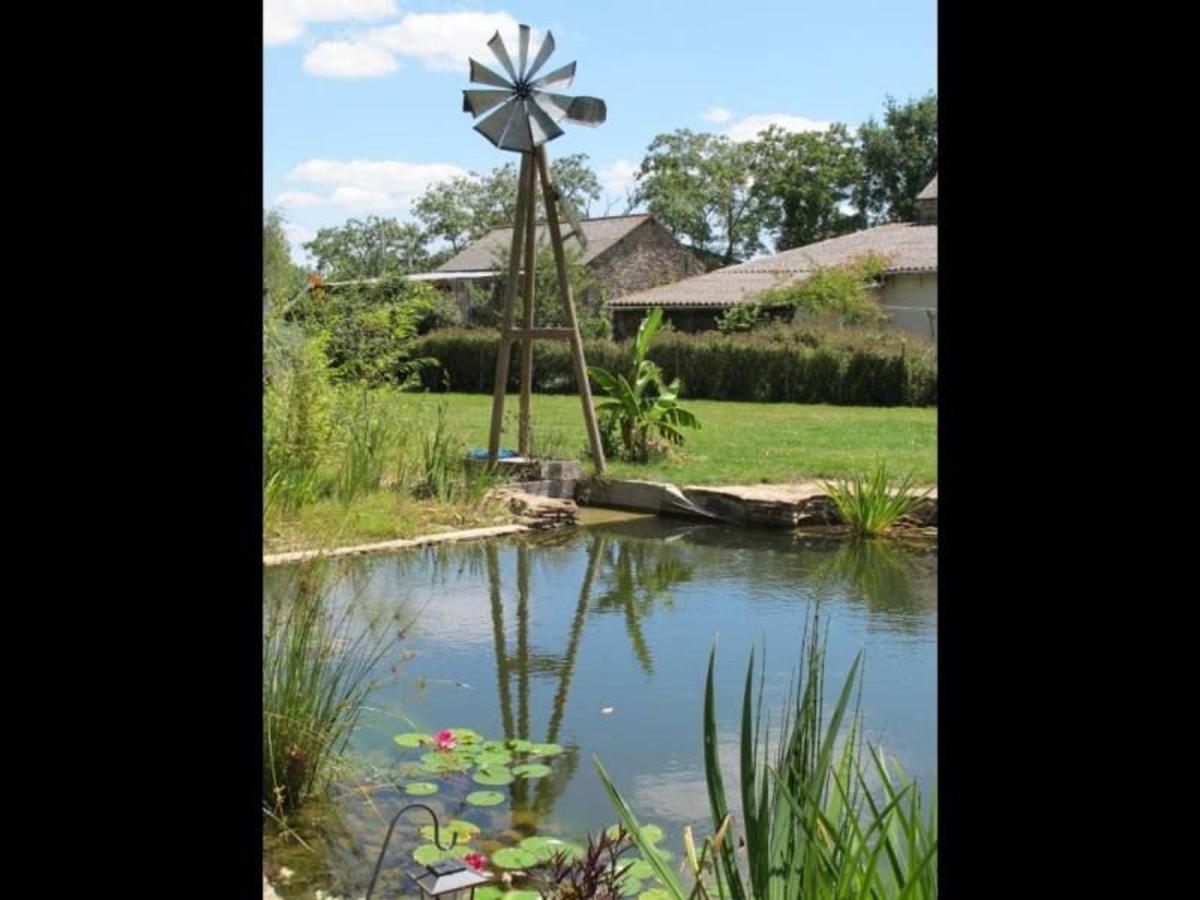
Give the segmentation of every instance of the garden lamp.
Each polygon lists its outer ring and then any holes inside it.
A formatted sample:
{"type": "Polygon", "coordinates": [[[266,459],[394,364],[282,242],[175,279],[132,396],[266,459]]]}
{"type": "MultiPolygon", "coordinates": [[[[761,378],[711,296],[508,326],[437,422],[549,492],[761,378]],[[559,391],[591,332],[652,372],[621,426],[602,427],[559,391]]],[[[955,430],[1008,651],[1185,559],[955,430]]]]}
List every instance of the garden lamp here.
{"type": "MultiPolygon", "coordinates": [[[[406,874],[415,881],[424,898],[446,898],[450,900],[472,900],[476,887],[491,883],[495,880],[493,873],[477,870],[458,859],[452,859],[408,868],[406,874]]],[[[404,807],[395,815],[390,824],[364,900],[371,899],[393,831],[400,817],[410,809],[419,808],[428,812],[433,820],[434,843],[440,850],[448,851],[457,844],[457,834],[453,834],[450,845],[444,848],[440,842],[439,822],[435,812],[425,804],[415,803],[404,807]]]]}

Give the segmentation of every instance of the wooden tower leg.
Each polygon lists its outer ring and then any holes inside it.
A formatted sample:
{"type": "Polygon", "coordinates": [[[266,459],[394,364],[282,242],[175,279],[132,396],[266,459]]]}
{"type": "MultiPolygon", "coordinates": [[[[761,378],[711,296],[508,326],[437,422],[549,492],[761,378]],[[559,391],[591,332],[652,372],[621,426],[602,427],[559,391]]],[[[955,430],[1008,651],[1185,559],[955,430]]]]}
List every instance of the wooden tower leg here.
{"type": "Polygon", "coordinates": [[[519,270],[526,208],[529,204],[531,197],[526,191],[533,162],[530,154],[522,153],[516,213],[515,217],[503,314],[503,320],[496,364],[492,415],[489,438],[488,459],[490,464],[494,466],[498,457],[510,353],[513,339],[512,333],[515,296],[518,286],[519,270]]]}
{"type": "Polygon", "coordinates": [[[557,193],[551,181],[544,145],[538,147],[535,152],[543,192],[547,223],[569,330],[574,368],[590,444],[598,475],[605,472],[606,464],[593,404],[584,356],[582,340],[579,330],[569,279],[557,211],[557,193]]]}
{"type": "Polygon", "coordinates": [[[537,168],[531,163],[528,174],[529,183],[526,193],[528,200],[524,250],[523,311],[522,325],[526,333],[521,340],[520,375],[519,449],[522,456],[528,456],[531,452],[531,429],[530,412],[533,356],[534,294],[536,259],[536,198],[537,168]]]}

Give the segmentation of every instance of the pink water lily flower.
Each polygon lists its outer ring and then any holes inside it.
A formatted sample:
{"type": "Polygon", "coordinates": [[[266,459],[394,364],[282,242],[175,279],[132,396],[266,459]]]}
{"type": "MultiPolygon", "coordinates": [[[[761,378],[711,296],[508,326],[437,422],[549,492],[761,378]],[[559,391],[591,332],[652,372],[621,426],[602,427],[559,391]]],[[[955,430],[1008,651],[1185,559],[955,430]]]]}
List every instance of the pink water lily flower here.
{"type": "Polygon", "coordinates": [[[479,870],[483,869],[487,864],[487,857],[482,854],[476,853],[465,855],[464,861],[474,869],[479,870]]]}
{"type": "Polygon", "coordinates": [[[456,738],[450,730],[443,730],[438,732],[435,738],[437,749],[442,750],[451,750],[455,748],[456,744],[456,738]]]}

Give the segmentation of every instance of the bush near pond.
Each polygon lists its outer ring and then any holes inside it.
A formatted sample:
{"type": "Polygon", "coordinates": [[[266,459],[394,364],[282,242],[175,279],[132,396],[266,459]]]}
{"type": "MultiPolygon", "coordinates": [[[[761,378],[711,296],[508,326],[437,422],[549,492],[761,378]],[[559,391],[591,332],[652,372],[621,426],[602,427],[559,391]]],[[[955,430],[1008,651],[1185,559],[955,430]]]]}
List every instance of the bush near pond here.
{"type": "MultiPolygon", "coordinates": [[[[936,352],[929,344],[886,328],[837,328],[816,324],[809,326],[778,326],[740,335],[660,333],[647,357],[661,367],[666,382],[681,378],[685,398],[742,401],[814,403],[877,406],[928,406],[937,404],[936,352]]],[[[490,329],[445,329],[415,339],[410,348],[414,356],[437,358],[439,364],[420,373],[422,385],[428,390],[491,393],[499,335],[490,329]]],[[[534,391],[540,393],[574,393],[576,389],[569,346],[564,342],[539,341],[534,344],[534,391]]],[[[633,355],[629,341],[585,340],[587,364],[613,372],[625,372],[633,355]]],[[[509,391],[519,390],[519,365],[510,365],[509,391]]]]}

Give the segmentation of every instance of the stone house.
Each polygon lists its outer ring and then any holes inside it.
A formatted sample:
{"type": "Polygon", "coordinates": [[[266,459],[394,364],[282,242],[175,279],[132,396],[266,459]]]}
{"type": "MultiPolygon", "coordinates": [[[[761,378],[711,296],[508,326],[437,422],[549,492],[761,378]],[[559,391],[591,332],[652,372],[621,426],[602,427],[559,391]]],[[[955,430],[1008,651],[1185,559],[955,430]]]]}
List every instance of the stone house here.
{"type": "MultiPolygon", "coordinates": [[[[704,265],[687,247],[680,243],[650,213],[580,220],[579,225],[586,238],[586,247],[579,258],[580,263],[588,268],[598,283],[598,295],[575,298],[579,306],[597,306],[605,300],[612,300],[633,292],[673,282],[704,271],[704,265]]],[[[512,241],[512,227],[494,228],[433,271],[412,277],[449,288],[466,313],[468,300],[467,285],[501,291],[505,275],[495,268],[497,257],[507,257],[512,241]]],[[[550,243],[545,223],[538,223],[536,238],[539,248],[550,243]]],[[[579,242],[572,234],[564,240],[565,247],[579,249],[579,242]]],[[[564,229],[569,233],[570,225],[564,221],[564,229]]]]}
{"type": "Polygon", "coordinates": [[[672,322],[678,331],[697,332],[716,328],[717,319],[732,306],[754,302],[758,294],[767,289],[803,281],[816,269],[843,264],[867,253],[877,254],[887,260],[878,292],[879,301],[897,326],[936,343],[937,291],[937,177],[918,195],[918,222],[881,225],[685,279],[671,284],[629,293],[606,303],[612,313],[614,337],[619,339],[636,333],[637,325],[646,312],[660,306],[664,311],[664,320],[672,322]]]}

